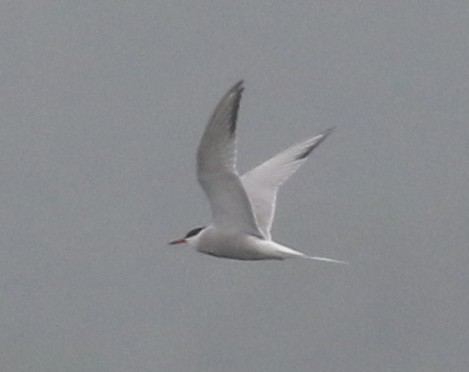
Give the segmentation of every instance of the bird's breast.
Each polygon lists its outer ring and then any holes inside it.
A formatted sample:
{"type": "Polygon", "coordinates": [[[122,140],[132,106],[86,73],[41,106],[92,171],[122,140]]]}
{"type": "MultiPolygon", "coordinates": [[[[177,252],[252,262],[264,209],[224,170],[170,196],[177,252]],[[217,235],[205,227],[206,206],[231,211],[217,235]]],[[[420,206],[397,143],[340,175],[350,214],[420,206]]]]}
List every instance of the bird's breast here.
{"type": "Polygon", "coordinates": [[[274,248],[269,245],[269,241],[251,235],[235,232],[237,233],[226,232],[215,229],[207,229],[200,238],[196,247],[199,252],[219,257],[243,260],[283,259],[274,248]]]}

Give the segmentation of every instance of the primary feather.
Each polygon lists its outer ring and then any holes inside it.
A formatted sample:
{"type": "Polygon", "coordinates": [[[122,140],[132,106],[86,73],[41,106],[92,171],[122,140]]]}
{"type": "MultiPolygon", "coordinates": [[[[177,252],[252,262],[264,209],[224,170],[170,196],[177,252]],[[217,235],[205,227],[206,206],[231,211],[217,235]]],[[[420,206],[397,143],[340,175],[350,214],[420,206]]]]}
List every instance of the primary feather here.
{"type": "Polygon", "coordinates": [[[212,213],[214,224],[227,231],[238,231],[254,235],[261,236],[255,218],[250,201],[241,182],[236,169],[236,121],[243,88],[241,80],[231,88],[223,97],[217,106],[203,134],[197,153],[197,178],[209,201],[212,213]]]}

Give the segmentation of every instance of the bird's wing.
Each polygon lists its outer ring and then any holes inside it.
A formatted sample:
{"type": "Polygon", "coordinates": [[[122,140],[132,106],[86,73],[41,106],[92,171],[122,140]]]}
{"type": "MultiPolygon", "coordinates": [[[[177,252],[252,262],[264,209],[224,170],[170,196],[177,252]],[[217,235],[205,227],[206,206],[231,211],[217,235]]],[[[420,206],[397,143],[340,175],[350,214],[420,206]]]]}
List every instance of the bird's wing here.
{"type": "Polygon", "coordinates": [[[331,134],[334,128],[331,128],[322,133],[307,140],[299,143],[276,155],[270,159],[244,174],[241,179],[252,205],[257,223],[261,232],[266,238],[270,239],[270,231],[275,213],[276,195],[279,187],[285,181],[295,172],[317,146],[331,134]]]}
{"type": "Polygon", "coordinates": [[[197,157],[197,178],[209,201],[213,217],[214,225],[229,231],[240,231],[258,236],[262,236],[258,228],[251,204],[236,170],[236,121],[243,88],[241,80],[231,88],[222,98],[218,104],[206,128],[198,148],[197,157]]]}

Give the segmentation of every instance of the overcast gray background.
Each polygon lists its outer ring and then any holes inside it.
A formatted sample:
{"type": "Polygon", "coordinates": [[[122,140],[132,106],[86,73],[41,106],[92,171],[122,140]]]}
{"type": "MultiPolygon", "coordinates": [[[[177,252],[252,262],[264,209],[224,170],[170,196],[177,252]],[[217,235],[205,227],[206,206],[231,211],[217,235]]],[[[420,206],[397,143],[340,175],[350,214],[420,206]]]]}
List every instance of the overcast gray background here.
{"type": "Polygon", "coordinates": [[[467,1],[167,1],[3,1],[0,9],[0,291],[0,370],[5,371],[412,371],[421,372],[466,371],[469,364],[469,7],[467,1]],[[294,260],[283,262],[240,262],[204,256],[187,247],[166,246],[166,242],[210,221],[210,211],[194,175],[194,153],[207,120],[221,95],[241,77],[246,87],[239,118],[240,172],[297,141],[334,125],[337,129],[281,191],[273,235],[276,240],[310,254],[349,260],[349,267],[294,260]]]}

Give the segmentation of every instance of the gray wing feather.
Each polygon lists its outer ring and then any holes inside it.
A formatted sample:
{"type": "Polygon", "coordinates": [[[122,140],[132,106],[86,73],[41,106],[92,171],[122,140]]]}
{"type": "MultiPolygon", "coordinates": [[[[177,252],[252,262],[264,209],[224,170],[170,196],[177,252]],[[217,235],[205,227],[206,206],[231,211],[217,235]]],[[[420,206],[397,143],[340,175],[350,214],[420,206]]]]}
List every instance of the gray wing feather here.
{"type": "Polygon", "coordinates": [[[270,232],[275,212],[277,190],[304,162],[315,148],[331,134],[334,128],[331,128],[322,133],[307,140],[296,144],[249,171],[242,176],[241,180],[248,195],[256,218],[257,224],[261,232],[266,238],[270,239],[270,232]]]}
{"type": "Polygon", "coordinates": [[[255,235],[261,235],[257,225],[251,204],[236,170],[236,121],[243,88],[241,80],[231,88],[222,98],[218,104],[205,130],[197,152],[197,178],[209,201],[215,225],[219,226],[226,230],[239,231],[255,235]]]}

